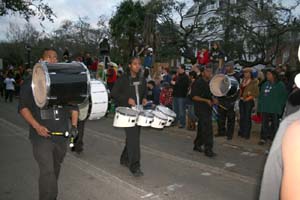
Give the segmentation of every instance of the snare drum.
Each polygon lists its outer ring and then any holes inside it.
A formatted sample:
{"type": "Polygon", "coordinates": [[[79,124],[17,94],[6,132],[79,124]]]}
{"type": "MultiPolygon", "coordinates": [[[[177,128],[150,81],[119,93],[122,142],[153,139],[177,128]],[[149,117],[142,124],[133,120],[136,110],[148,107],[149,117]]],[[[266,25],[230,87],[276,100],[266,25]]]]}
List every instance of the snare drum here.
{"type": "Polygon", "coordinates": [[[118,107],[116,110],[116,112],[114,118],[113,126],[116,127],[126,128],[127,127],[133,127],[136,125],[139,112],[130,108],[124,107],[118,107]]]}
{"type": "Polygon", "coordinates": [[[71,105],[77,105],[82,103],[89,98],[89,88],[90,78],[88,69],[86,68],[84,64],[76,62],[70,63],[58,63],[52,64],[44,62],[36,64],[33,69],[32,80],[32,88],[34,100],[36,104],[39,108],[43,108],[47,106],[60,105],[58,106],[71,105]]]}
{"type": "Polygon", "coordinates": [[[153,111],[152,113],[154,116],[153,122],[151,123],[151,127],[154,128],[160,129],[164,128],[164,127],[166,124],[168,120],[168,119],[165,115],[160,112],[156,111],[153,111]]]}
{"type": "Polygon", "coordinates": [[[167,107],[161,105],[157,105],[159,106],[156,106],[156,111],[157,111],[161,113],[167,117],[167,122],[165,126],[171,126],[171,125],[174,121],[176,117],[176,113],[167,107]]]}
{"type": "Polygon", "coordinates": [[[139,126],[146,127],[150,127],[152,122],[153,122],[154,118],[154,116],[151,111],[149,111],[145,110],[145,111],[140,112],[138,117],[137,124],[139,126]]]}
{"type": "Polygon", "coordinates": [[[89,115],[88,119],[91,120],[96,120],[101,118],[106,115],[106,114],[108,107],[108,93],[106,88],[103,82],[98,80],[91,80],[90,83],[90,92],[91,90],[90,96],[91,96],[90,100],[91,100],[90,104],[89,115]]]}

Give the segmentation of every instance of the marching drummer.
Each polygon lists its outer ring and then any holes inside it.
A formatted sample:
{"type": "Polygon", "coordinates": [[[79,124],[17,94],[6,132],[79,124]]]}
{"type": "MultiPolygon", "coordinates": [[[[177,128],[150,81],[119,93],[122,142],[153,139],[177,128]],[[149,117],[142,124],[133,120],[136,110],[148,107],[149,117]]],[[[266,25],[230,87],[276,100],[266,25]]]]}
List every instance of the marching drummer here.
{"type": "Polygon", "coordinates": [[[203,70],[202,77],[198,79],[192,89],[191,93],[192,99],[194,102],[195,108],[195,112],[198,118],[198,126],[196,139],[194,141],[194,151],[202,152],[204,151],[205,156],[209,157],[213,157],[217,155],[213,151],[213,138],[212,115],[212,106],[217,103],[213,98],[212,94],[209,87],[209,82],[212,77],[212,67],[213,66],[209,65],[203,70]],[[204,146],[204,149],[201,147],[204,146]]]}
{"type": "MultiPolygon", "coordinates": [[[[129,63],[129,68],[128,73],[123,76],[119,78],[114,86],[111,94],[118,106],[127,107],[134,107],[140,104],[147,105],[147,98],[146,100],[147,93],[147,87],[146,80],[140,74],[141,64],[141,60],[137,57],[132,57],[129,63]]],[[[122,154],[120,160],[120,164],[126,167],[128,167],[133,176],[138,177],[143,176],[143,172],[141,171],[140,156],[140,126],[135,126],[130,128],[125,128],[126,138],[126,143],[122,154]]]]}
{"type": "MultiPolygon", "coordinates": [[[[60,108],[55,109],[50,107],[46,109],[41,109],[35,104],[31,84],[31,78],[24,82],[21,88],[19,106],[18,111],[30,126],[29,137],[31,141],[33,150],[33,155],[39,166],[39,200],[53,200],[57,198],[58,190],[58,180],[61,164],[66,154],[67,146],[67,139],[62,136],[56,136],[53,134],[57,131],[69,131],[74,137],[78,133],[77,128],[78,112],[76,107],[65,108],[59,109],[60,108]],[[71,115],[72,127],[70,131],[69,127],[69,121],[71,115]],[[56,114],[59,118],[54,117],[56,114]]],[[[49,63],[57,63],[57,55],[54,49],[45,49],[42,56],[42,61],[45,61],[49,63]]]]}

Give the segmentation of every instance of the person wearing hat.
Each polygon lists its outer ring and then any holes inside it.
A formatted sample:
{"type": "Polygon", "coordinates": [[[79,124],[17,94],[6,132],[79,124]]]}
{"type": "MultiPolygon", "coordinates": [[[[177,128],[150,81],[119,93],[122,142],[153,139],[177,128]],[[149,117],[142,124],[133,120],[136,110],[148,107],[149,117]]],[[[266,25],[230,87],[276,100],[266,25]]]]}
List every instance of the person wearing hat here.
{"type": "MultiPolygon", "coordinates": [[[[215,136],[226,136],[229,141],[233,138],[235,123],[235,116],[234,106],[239,94],[238,90],[234,95],[221,97],[218,98],[218,115],[219,113],[218,122],[218,134],[215,136]]],[[[239,73],[235,72],[234,69],[234,61],[230,61],[225,64],[225,72],[228,77],[235,79],[239,84],[240,78],[239,73]]]]}
{"type": "Polygon", "coordinates": [[[261,139],[259,143],[261,145],[265,144],[268,139],[273,140],[274,137],[279,125],[280,116],[282,115],[283,111],[287,98],[287,91],[283,82],[279,80],[278,73],[272,69],[267,69],[266,75],[267,81],[262,85],[258,101],[258,112],[262,113],[261,139]]]}
{"type": "Polygon", "coordinates": [[[240,85],[240,99],[239,103],[240,119],[240,128],[238,134],[240,136],[246,139],[249,139],[252,125],[251,117],[253,108],[254,108],[255,103],[254,101],[257,96],[258,96],[259,92],[258,82],[257,80],[253,78],[252,69],[253,68],[244,68],[243,71],[243,78],[240,85]]]}

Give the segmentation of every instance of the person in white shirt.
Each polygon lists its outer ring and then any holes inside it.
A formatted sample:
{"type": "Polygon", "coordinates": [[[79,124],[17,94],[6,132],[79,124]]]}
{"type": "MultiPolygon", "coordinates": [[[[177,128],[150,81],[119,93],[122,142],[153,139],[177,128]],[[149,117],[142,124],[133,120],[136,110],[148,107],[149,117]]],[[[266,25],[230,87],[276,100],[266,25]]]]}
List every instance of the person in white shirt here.
{"type": "Polygon", "coordinates": [[[16,83],[14,79],[12,74],[10,72],[7,77],[7,79],[6,77],[4,81],[5,87],[5,102],[7,102],[8,98],[11,103],[13,100],[13,96],[15,89],[15,85],[16,83]]]}

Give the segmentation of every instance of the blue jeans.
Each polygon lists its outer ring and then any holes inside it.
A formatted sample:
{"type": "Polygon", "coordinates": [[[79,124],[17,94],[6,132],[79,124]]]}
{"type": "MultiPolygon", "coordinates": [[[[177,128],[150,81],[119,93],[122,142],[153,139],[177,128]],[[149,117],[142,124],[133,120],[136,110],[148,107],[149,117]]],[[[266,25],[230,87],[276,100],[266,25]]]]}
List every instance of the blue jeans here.
{"type": "Polygon", "coordinates": [[[174,97],[173,100],[173,109],[176,114],[176,118],[175,122],[176,124],[179,120],[180,126],[181,126],[185,127],[186,123],[186,111],[185,113],[186,109],[186,98],[180,97],[174,97]]]}
{"type": "Polygon", "coordinates": [[[192,119],[194,121],[198,121],[198,117],[196,116],[194,106],[194,102],[189,98],[188,97],[186,101],[187,113],[188,117],[192,119]]]}

